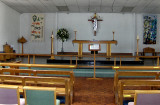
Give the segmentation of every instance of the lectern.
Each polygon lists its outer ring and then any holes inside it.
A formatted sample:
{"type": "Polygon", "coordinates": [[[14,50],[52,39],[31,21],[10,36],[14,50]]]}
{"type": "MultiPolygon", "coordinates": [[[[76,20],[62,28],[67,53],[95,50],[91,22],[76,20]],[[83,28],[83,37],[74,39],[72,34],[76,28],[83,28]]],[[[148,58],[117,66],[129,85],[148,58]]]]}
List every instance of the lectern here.
{"type": "Polygon", "coordinates": [[[101,50],[101,48],[100,44],[89,44],[88,47],[89,51],[94,52],[94,75],[93,79],[97,78],[96,77],[95,70],[96,72],[96,62],[95,58],[96,56],[96,52],[99,53],[97,52],[101,50]]]}

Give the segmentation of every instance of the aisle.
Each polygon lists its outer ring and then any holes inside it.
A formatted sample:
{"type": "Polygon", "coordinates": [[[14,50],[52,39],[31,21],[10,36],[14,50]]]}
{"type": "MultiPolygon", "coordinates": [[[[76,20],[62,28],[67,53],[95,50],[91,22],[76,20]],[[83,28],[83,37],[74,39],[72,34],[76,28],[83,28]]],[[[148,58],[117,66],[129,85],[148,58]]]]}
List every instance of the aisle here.
{"type": "Polygon", "coordinates": [[[75,83],[75,90],[74,88],[75,96],[75,101],[73,105],[114,105],[113,102],[114,104],[113,89],[113,78],[103,78],[103,80],[87,80],[87,78],[76,78],[75,83]]]}

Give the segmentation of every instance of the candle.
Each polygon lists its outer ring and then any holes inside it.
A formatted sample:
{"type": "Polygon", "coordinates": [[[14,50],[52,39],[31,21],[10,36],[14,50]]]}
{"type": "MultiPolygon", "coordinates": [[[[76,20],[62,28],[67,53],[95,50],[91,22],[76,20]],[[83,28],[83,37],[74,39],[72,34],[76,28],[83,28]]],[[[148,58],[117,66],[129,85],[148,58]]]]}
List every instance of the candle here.
{"type": "Polygon", "coordinates": [[[113,41],[114,39],[114,33],[116,32],[112,31],[113,33],[113,41]]]}
{"type": "Polygon", "coordinates": [[[54,38],[53,31],[52,32],[51,38],[54,38]]]}
{"type": "Polygon", "coordinates": [[[139,40],[139,35],[137,35],[137,40],[139,40]]]}
{"type": "Polygon", "coordinates": [[[75,34],[75,41],[76,39],[76,32],[78,31],[74,30],[75,34]]]}
{"type": "Polygon", "coordinates": [[[74,33],[75,32],[78,30],[74,29],[74,33]]]}

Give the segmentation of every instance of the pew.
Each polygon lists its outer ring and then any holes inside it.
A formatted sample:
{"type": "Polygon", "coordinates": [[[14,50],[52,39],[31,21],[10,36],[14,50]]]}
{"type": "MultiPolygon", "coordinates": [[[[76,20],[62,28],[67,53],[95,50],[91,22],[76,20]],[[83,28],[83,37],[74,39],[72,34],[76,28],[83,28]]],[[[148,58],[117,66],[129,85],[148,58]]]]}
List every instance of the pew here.
{"type": "Polygon", "coordinates": [[[129,79],[127,78],[136,79],[140,77],[138,76],[143,76],[140,78],[149,78],[154,80],[155,79],[159,79],[160,73],[160,71],[117,71],[116,73],[115,71],[114,78],[114,89],[113,87],[115,98],[115,103],[117,103],[118,97],[117,98],[118,90],[118,82],[121,76],[122,78],[120,79],[127,79],[125,78],[129,79]]]}
{"type": "Polygon", "coordinates": [[[41,77],[25,76],[21,76],[5,75],[0,75],[0,80],[1,84],[3,84],[18,85],[20,89],[21,94],[23,91],[23,86],[30,86],[34,84],[34,85],[39,86],[56,87],[56,92],[58,93],[55,93],[59,96],[65,96],[65,105],[69,105],[71,104],[70,99],[69,92],[70,94],[69,79],[65,78],[55,77],[41,77]],[[60,85],[58,84],[64,85],[64,88],[58,87],[55,85],[60,85]]]}
{"type": "Polygon", "coordinates": [[[138,87],[143,86],[147,87],[156,86],[160,86],[160,80],[119,80],[118,87],[119,85],[118,92],[118,105],[123,105],[123,99],[125,98],[129,98],[127,97],[132,98],[133,98],[135,93],[135,90],[139,90],[140,89],[131,90],[127,90],[124,88],[129,86],[130,87],[138,87]]]}
{"type": "Polygon", "coordinates": [[[70,92],[70,99],[71,103],[73,102],[74,92],[73,93],[74,87],[74,80],[75,80],[73,71],[66,71],[50,70],[40,70],[24,69],[17,69],[7,68],[3,68],[1,69],[0,70],[0,74],[10,73],[8,74],[11,75],[20,75],[35,76],[46,76],[44,77],[48,76],[46,77],[51,76],[49,77],[53,76],[55,77],[56,75],[56,77],[60,75],[61,76],[64,78],[69,78],[70,80],[69,86],[71,91],[70,92]]]}
{"type": "MultiPolygon", "coordinates": [[[[121,71],[125,71],[123,72],[128,71],[136,71],[140,70],[141,72],[144,71],[148,72],[148,70],[152,70],[157,71],[157,73],[158,73],[159,69],[160,71],[160,66],[113,66],[112,69],[116,71],[114,77],[114,88],[113,89],[115,94],[117,92],[116,88],[117,90],[118,76],[119,75],[121,74],[117,73],[117,72],[121,71]]],[[[153,77],[155,77],[155,79],[159,79],[156,77],[160,77],[158,76],[159,74],[156,74],[155,72],[155,76],[153,72],[152,74],[151,72],[151,75],[149,72],[148,74],[144,73],[139,73],[140,75],[139,76],[148,76],[150,75],[151,77],[153,74],[153,77]]],[[[139,74],[133,73],[135,74],[129,74],[129,73],[125,75],[124,76],[124,72],[123,75],[120,75],[124,77],[128,76],[128,77],[132,76],[136,76],[137,75],[138,76],[138,75],[139,74]]],[[[118,99],[115,99],[115,103],[116,101],[118,99]]],[[[116,95],[115,96],[116,98],[116,95]]]]}

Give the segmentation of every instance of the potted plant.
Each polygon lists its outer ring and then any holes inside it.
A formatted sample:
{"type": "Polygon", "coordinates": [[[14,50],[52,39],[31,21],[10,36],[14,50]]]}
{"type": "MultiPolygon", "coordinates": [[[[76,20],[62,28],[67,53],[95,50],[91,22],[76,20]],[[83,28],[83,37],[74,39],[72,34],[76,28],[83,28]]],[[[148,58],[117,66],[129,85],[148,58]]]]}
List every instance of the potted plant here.
{"type": "Polygon", "coordinates": [[[65,40],[66,42],[68,38],[69,40],[69,33],[67,29],[63,28],[62,28],[58,30],[57,33],[57,39],[61,40],[62,42],[62,47],[61,52],[63,52],[63,43],[65,40]]]}

